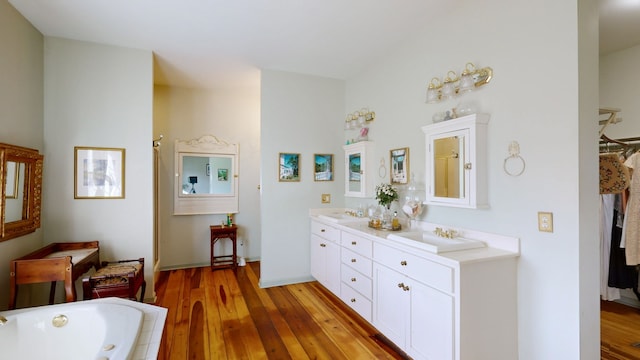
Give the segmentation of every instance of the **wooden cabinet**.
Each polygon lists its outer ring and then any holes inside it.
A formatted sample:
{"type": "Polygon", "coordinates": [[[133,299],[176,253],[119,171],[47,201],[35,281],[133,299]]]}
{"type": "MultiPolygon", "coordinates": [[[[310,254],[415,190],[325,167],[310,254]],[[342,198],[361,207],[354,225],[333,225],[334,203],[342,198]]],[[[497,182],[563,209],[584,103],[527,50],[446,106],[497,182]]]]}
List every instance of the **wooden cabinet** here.
{"type": "Polygon", "coordinates": [[[383,245],[376,244],[374,252],[376,261],[374,265],[374,304],[373,325],[415,359],[453,359],[454,349],[454,295],[437,289],[451,282],[452,269],[411,255],[383,245]],[[414,278],[420,272],[421,276],[414,278]]]}
{"type": "Polygon", "coordinates": [[[310,269],[311,275],[329,290],[335,294],[340,295],[340,265],[341,261],[340,254],[340,231],[334,227],[315,221],[311,221],[311,228],[312,232],[311,236],[310,269]]]}
{"type": "Polygon", "coordinates": [[[359,198],[373,197],[374,193],[373,175],[374,171],[373,150],[374,152],[373,142],[367,141],[364,141],[344,146],[345,156],[345,197],[361,197],[359,198]]]}

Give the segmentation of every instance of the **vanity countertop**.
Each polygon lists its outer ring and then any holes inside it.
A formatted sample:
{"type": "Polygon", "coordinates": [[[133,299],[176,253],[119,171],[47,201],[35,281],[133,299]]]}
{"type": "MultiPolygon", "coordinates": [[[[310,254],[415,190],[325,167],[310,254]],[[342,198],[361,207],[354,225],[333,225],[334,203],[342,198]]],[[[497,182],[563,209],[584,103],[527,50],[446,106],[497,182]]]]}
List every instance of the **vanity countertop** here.
{"type": "MultiPolygon", "coordinates": [[[[493,260],[501,258],[507,258],[518,257],[520,252],[520,246],[518,238],[464,229],[454,228],[466,238],[481,241],[487,246],[478,248],[437,253],[430,252],[422,242],[406,239],[388,239],[387,236],[392,233],[400,233],[410,230],[392,231],[375,229],[368,226],[367,218],[352,217],[350,221],[348,215],[343,217],[340,221],[328,220],[340,213],[348,214],[343,210],[339,209],[325,210],[320,208],[320,211],[310,211],[310,218],[314,220],[353,234],[362,236],[380,244],[392,244],[405,250],[414,252],[421,249],[418,255],[452,265],[473,262],[493,260]],[[329,216],[326,214],[334,214],[329,216]]],[[[418,222],[410,231],[417,231],[432,232],[437,227],[448,229],[452,227],[446,225],[418,222]]]]}

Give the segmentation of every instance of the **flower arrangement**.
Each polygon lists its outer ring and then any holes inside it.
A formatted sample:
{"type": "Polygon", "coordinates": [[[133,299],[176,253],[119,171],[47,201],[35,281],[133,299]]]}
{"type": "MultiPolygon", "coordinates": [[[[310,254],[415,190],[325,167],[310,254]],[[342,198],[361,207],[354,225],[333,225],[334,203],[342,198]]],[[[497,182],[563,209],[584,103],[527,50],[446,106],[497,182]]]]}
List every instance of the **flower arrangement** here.
{"type": "Polygon", "coordinates": [[[375,198],[377,199],[379,205],[384,206],[388,208],[392,202],[398,199],[398,193],[397,189],[388,183],[383,183],[376,186],[375,190],[376,194],[375,198]]]}

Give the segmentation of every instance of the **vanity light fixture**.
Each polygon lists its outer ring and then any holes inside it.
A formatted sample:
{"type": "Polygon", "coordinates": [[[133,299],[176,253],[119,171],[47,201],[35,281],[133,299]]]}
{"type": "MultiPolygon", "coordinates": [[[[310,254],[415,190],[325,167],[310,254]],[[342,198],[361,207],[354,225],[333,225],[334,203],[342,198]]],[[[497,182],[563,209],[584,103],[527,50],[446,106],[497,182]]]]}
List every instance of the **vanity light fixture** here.
{"type": "Polygon", "coordinates": [[[436,103],[442,100],[447,100],[455,97],[456,95],[471,91],[490,82],[493,75],[492,69],[488,67],[477,69],[473,63],[469,62],[466,65],[459,78],[454,70],[450,70],[442,83],[438,77],[433,77],[427,88],[426,103],[436,103]]]}
{"type": "Polygon", "coordinates": [[[344,125],[345,130],[351,130],[361,128],[365,126],[369,122],[373,121],[375,118],[375,112],[371,111],[366,107],[352,113],[348,114],[345,119],[345,127],[344,125]]]}

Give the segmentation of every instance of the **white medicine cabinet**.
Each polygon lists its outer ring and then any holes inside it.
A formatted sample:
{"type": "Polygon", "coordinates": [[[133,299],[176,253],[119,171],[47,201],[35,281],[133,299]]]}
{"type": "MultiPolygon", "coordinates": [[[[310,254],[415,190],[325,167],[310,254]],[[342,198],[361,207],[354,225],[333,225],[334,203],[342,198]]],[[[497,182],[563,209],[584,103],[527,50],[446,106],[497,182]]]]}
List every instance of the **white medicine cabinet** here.
{"type": "Polygon", "coordinates": [[[426,204],[468,208],[488,208],[487,181],[487,162],[486,158],[487,134],[489,115],[485,114],[474,114],[436,123],[422,127],[426,137],[426,204]]]}
{"type": "Polygon", "coordinates": [[[362,198],[373,197],[374,193],[373,174],[373,158],[374,144],[370,141],[363,141],[346,145],[343,148],[345,152],[345,197],[358,197],[362,198]]]}

